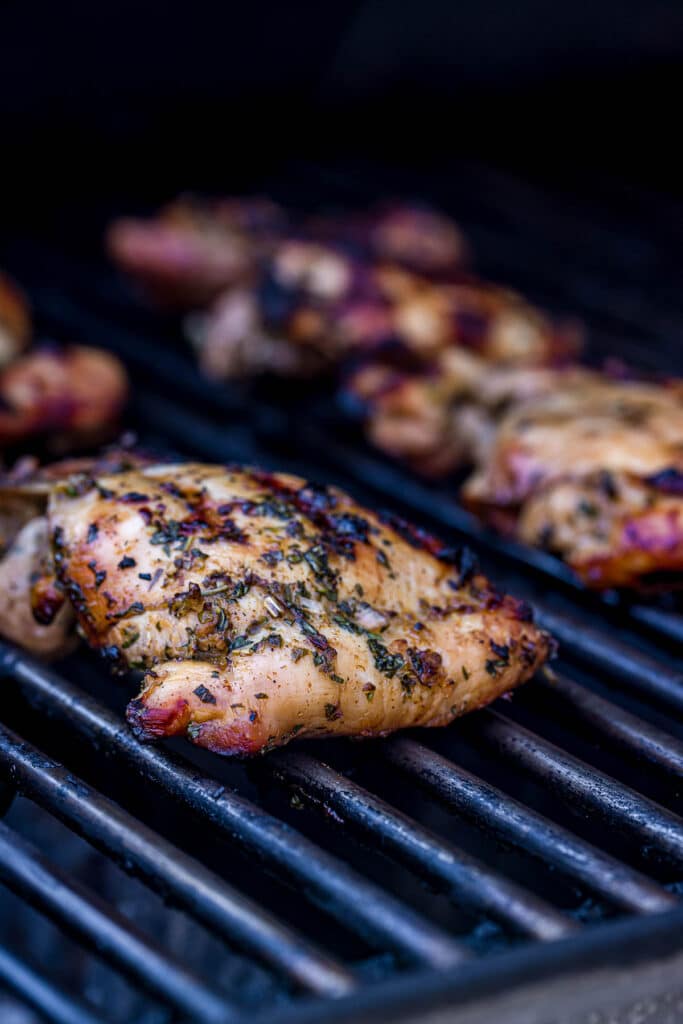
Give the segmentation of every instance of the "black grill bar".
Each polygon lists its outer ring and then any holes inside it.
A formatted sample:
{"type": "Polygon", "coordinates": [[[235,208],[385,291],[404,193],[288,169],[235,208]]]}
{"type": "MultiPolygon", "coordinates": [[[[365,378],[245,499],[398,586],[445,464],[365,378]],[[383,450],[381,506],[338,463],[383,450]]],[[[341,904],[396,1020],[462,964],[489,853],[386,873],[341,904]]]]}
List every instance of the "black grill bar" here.
{"type": "Polygon", "coordinates": [[[667,611],[658,607],[638,604],[630,604],[629,609],[629,614],[636,621],[651,630],[679,645],[683,645],[683,615],[667,611]]]}
{"type": "Polygon", "coordinates": [[[571,933],[576,927],[574,922],[538,897],[506,879],[375,796],[321,762],[305,754],[279,751],[271,757],[265,767],[268,775],[287,787],[293,788],[304,801],[323,813],[333,811],[333,821],[350,828],[375,848],[380,848],[447,893],[456,906],[488,915],[519,932],[543,940],[557,939],[571,933]]]}
{"type": "Polygon", "coordinates": [[[83,944],[120,970],[128,978],[165,1003],[169,1003],[194,1020],[215,1024],[224,1024],[237,1018],[224,999],[216,994],[178,960],[160,949],[112,906],[106,903],[47,861],[43,856],[22,838],[0,821],[0,879],[40,911],[51,918],[83,944]]]}
{"type": "Polygon", "coordinates": [[[528,808],[492,785],[481,780],[453,762],[410,738],[396,737],[384,742],[381,747],[382,756],[436,800],[502,841],[519,848],[563,872],[566,877],[585,886],[615,906],[636,913],[656,913],[678,906],[678,900],[674,896],[639,872],[607,854],[536,812],[528,808]]]}
{"type": "Polygon", "coordinates": [[[187,911],[229,942],[238,945],[303,988],[322,995],[338,996],[354,987],[353,977],[343,968],[229,886],[217,875],[146,827],[111,801],[92,790],[68,771],[0,725],[0,765],[17,789],[53,814],[131,873],[187,911]]]}
{"type": "Polygon", "coordinates": [[[520,691],[521,700],[525,704],[538,701],[539,695],[544,698],[543,702],[553,715],[572,720],[590,728],[597,740],[616,747],[632,758],[644,761],[679,783],[683,783],[683,743],[669,734],[596,694],[562,674],[543,671],[526,692],[520,691]]]}
{"type": "Polygon", "coordinates": [[[56,1024],[103,1024],[102,1018],[94,1015],[91,1011],[54,986],[3,947],[0,947],[0,981],[44,1017],[56,1024]]]}
{"type": "Polygon", "coordinates": [[[553,634],[559,642],[562,655],[566,655],[580,664],[609,678],[613,678],[642,700],[654,702],[666,710],[683,715],[683,673],[669,669],[655,659],[612,637],[607,638],[604,630],[600,630],[565,615],[560,616],[545,609],[536,608],[536,616],[538,623],[553,634]]]}
{"type": "Polygon", "coordinates": [[[553,744],[491,709],[477,713],[470,725],[475,742],[484,743],[498,754],[531,774],[535,780],[585,815],[595,816],[630,840],[645,859],[655,862],[666,861],[679,867],[683,864],[683,819],[595,768],[561,750],[553,744]]]}
{"type": "Polygon", "coordinates": [[[0,643],[0,671],[14,678],[32,703],[122,761],[140,775],[158,784],[167,794],[212,823],[252,857],[305,894],[307,898],[374,945],[398,953],[401,957],[445,970],[469,955],[467,949],[445,932],[280,821],[180,760],[154,747],[138,742],[121,719],[63,678],[10,647],[0,643]]]}

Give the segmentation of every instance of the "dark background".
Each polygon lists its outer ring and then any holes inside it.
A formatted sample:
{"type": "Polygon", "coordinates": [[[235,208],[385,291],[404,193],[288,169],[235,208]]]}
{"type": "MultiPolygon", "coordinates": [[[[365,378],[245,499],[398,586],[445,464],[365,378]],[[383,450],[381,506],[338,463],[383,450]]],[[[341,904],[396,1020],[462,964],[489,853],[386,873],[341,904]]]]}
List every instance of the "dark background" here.
{"type": "Polygon", "coordinates": [[[254,187],[297,159],[329,161],[355,156],[412,168],[444,168],[459,158],[484,159],[534,178],[580,187],[587,175],[619,178],[679,195],[683,160],[680,154],[683,36],[683,4],[674,0],[601,0],[555,4],[542,0],[450,0],[355,0],[351,2],[173,2],[120,0],[115,4],[5,0],[0,5],[0,97],[2,209],[3,222],[46,218],[57,204],[105,195],[154,202],[183,187],[223,190],[254,187]]]}

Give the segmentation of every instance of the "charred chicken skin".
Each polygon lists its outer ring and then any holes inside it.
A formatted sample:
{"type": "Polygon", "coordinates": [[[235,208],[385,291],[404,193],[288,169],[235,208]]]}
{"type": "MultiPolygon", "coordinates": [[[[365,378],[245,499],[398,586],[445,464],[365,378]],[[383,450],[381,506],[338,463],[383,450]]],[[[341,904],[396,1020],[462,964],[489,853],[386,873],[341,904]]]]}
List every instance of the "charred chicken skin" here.
{"type": "Polygon", "coordinates": [[[610,379],[598,373],[578,370],[549,376],[539,394],[514,404],[502,418],[476,472],[464,486],[463,497],[468,505],[493,524],[528,543],[548,549],[564,558],[586,585],[603,589],[613,587],[680,586],[683,582],[683,382],[656,384],[610,379]]]}
{"type": "MultiPolygon", "coordinates": [[[[48,513],[57,587],[73,608],[84,636],[118,665],[145,670],[142,692],[129,706],[128,719],[135,732],[146,739],[183,733],[194,743],[225,755],[257,754],[301,736],[378,736],[408,726],[439,726],[492,700],[530,677],[551,651],[551,640],[534,626],[527,606],[495,591],[464,551],[454,551],[403,522],[373,514],[336,489],[312,487],[298,477],[193,464],[153,467],[116,475],[74,478],[52,490],[48,513]]],[[[38,592],[55,590],[42,580],[38,592]]]]}

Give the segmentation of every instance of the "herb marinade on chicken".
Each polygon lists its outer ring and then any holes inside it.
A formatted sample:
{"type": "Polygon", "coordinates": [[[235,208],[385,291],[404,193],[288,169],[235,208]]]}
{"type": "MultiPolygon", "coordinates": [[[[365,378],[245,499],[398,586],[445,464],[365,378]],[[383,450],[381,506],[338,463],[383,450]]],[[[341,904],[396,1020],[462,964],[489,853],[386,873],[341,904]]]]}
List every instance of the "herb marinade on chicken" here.
{"type": "MultiPolygon", "coordinates": [[[[141,695],[129,704],[128,720],[139,735],[149,737],[184,733],[195,743],[224,754],[253,754],[284,743],[294,737],[333,735],[377,736],[408,726],[439,726],[488,702],[530,677],[551,651],[551,640],[534,626],[527,606],[497,592],[477,570],[467,552],[446,549],[438,541],[398,520],[373,514],[336,489],[312,487],[296,477],[208,465],[155,466],[114,475],[74,477],[53,489],[47,513],[58,589],[75,610],[84,637],[120,666],[145,670],[141,695]]],[[[54,613],[55,581],[43,580],[36,590],[50,594],[50,613],[54,613]]]]}
{"type": "Polygon", "coordinates": [[[477,470],[462,489],[465,502],[495,525],[526,542],[560,554],[587,585],[598,587],[679,586],[683,581],[683,385],[679,380],[655,383],[613,380],[587,370],[549,378],[543,392],[516,403],[502,416],[477,470]]]}

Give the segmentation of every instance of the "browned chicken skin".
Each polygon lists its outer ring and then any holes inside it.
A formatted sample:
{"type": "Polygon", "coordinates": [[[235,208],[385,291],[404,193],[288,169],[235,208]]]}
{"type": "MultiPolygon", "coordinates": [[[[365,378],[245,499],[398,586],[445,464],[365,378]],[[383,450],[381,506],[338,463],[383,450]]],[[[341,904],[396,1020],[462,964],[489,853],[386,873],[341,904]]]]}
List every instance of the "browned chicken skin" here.
{"type": "Polygon", "coordinates": [[[553,375],[541,393],[513,405],[499,423],[488,451],[462,492],[466,502],[483,516],[528,543],[547,548],[563,557],[587,585],[601,588],[647,586],[648,581],[678,585],[683,584],[683,382],[655,384],[613,380],[587,370],[553,375]]]}
{"type": "Polygon", "coordinates": [[[380,518],[335,489],[311,487],[296,477],[203,465],[156,466],[119,475],[75,478],[53,490],[48,513],[58,585],[74,608],[84,635],[118,664],[146,670],[142,693],[129,706],[128,719],[139,736],[150,737],[184,733],[195,743],[224,754],[254,754],[303,736],[341,735],[376,736],[409,726],[438,726],[486,703],[530,677],[549,654],[550,639],[532,625],[527,607],[496,592],[463,552],[445,550],[438,542],[403,523],[380,518]]]}

